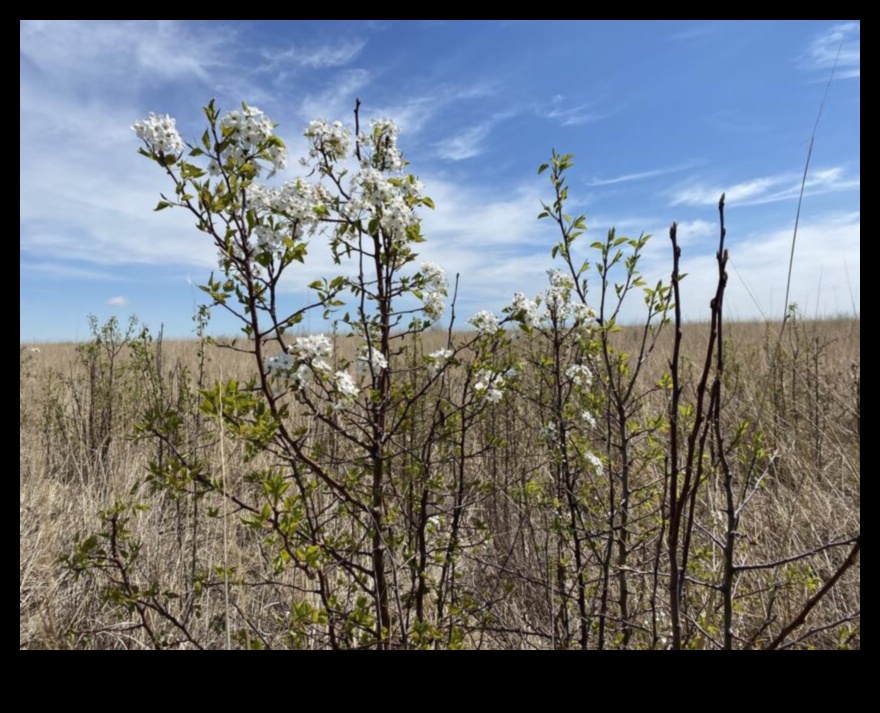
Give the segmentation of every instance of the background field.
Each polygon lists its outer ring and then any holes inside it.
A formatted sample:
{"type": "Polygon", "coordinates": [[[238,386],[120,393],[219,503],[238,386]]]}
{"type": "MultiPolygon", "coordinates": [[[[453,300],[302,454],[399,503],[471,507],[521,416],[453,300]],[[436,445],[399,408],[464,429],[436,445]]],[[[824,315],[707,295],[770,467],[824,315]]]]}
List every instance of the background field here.
{"type": "MultiPolygon", "coordinates": [[[[85,349],[69,344],[20,348],[20,648],[139,648],[151,645],[133,617],[108,600],[100,579],[72,577],[57,561],[81,534],[100,530],[99,513],[128,498],[144,483],[149,463],[164,456],[156,440],[135,440],[136,425],[157,393],[188,415],[194,439],[211,429],[198,415],[197,385],[252,375],[251,359],[209,346],[203,362],[196,342],[152,342],[146,351],[155,369],[145,370],[128,347],[109,353],[106,344],[85,349]]],[[[778,325],[736,324],[727,327],[728,365],[724,394],[725,418],[759,424],[767,457],[767,475],[749,507],[752,515],[739,535],[749,562],[773,562],[813,550],[813,556],[743,578],[737,609],[738,630],[756,637],[737,645],[759,647],[831,577],[849,550],[823,547],[860,533],[860,320],[843,319],[792,324],[781,344],[777,343],[778,325]]],[[[496,593],[461,645],[468,648],[547,648],[554,645],[559,627],[548,572],[554,523],[546,507],[517,490],[522,483],[540,483],[553,470],[539,414],[530,412],[527,401],[509,398],[472,437],[483,444],[467,462],[467,478],[481,484],[473,506],[492,531],[492,544],[467,550],[460,566],[472,592],[496,593]]],[[[148,498],[143,487],[138,491],[152,509],[137,514],[129,527],[142,546],[140,576],[171,591],[190,591],[193,571],[234,567],[238,577],[227,592],[213,582],[191,616],[190,631],[204,648],[259,642],[263,648],[320,647],[319,640],[290,640],[290,612],[300,597],[299,573],[267,577],[265,545],[230,511],[209,519],[197,517],[195,501],[160,495],[148,498]]],[[[860,567],[858,563],[810,616],[807,624],[788,642],[796,648],[860,648],[860,567]]],[[[649,510],[633,524],[631,638],[612,637],[607,647],[664,648],[667,638],[648,633],[657,627],[648,573],[643,572],[659,536],[649,510]]],[[[233,445],[215,441],[204,456],[233,483],[253,467],[233,445]]],[[[706,629],[690,639],[694,648],[711,647],[715,607],[709,590],[693,606],[694,627],[706,629]]],[[[665,373],[672,332],[663,337],[642,379],[648,390],[665,373]]],[[[686,364],[699,365],[707,331],[705,325],[692,324],[685,329],[686,364]]],[[[642,422],[664,414],[668,404],[662,391],[653,391],[641,406],[642,422]]],[[[445,334],[428,334],[425,352],[445,346],[445,334]]],[[[648,468],[639,476],[647,494],[657,473],[648,468]]],[[[704,577],[711,580],[717,553],[707,552],[704,577]]],[[[627,330],[617,337],[623,350],[638,337],[627,330]]],[[[703,506],[711,523],[711,487],[703,506]]],[[[529,352],[527,338],[512,347],[529,352]]],[[[340,338],[341,353],[350,347],[340,338]]]]}

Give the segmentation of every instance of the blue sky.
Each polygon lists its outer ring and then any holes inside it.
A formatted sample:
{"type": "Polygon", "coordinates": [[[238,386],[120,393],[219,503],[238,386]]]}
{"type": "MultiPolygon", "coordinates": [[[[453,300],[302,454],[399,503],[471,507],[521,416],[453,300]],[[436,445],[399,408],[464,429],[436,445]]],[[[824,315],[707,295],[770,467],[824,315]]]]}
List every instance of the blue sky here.
{"type": "MultiPolygon", "coordinates": [[[[213,97],[226,109],[247,100],[277,121],[294,157],[303,154],[302,128],[313,118],[349,121],[356,97],[362,99],[366,117],[390,117],[402,126],[401,145],[438,209],[424,216],[424,256],[461,275],[460,316],[484,309],[500,310],[516,291],[535,294],[544,288],[555,234],[536,217],[550,185],[536,173],[553,148],[578,157],[571,181],[572,210],[586,213],[594,241],[614,226],[622,234],[654,233],[643,268],[650,278],[669,277],[668,224],[681,223],[687,273],[685,312],[692,320],[705,317],[711,288],[718,198],[726,190],[732,263],[729,311],[732,318],[781,316],[798,189],[816,116],[839,47],[841,57],[818,132],[799,239],[792,297],[807,315],[851,313],[860,309],[860,21],[707,21],[341,20],[337,21],[21,20],[20,29],[20,340],[67,340],[87,337],[86,316],[134,315],[174,336],[187,336],[201,294],[193,285],[205,280],[215,263],[214,249],[182,212],[151,212],[167,183],[154,166],[138,156],[131,124],[151,111],[173,115],[186,139],[202,135],[201,106],[213,97]]],[[[310,262],[290,284],[290,303],[296,305],[309,281],[336,273],[324,245],[312,245],[310,262]]],[[[219,319],[214,330],[229,332],[232,324],[219,319]]]]}

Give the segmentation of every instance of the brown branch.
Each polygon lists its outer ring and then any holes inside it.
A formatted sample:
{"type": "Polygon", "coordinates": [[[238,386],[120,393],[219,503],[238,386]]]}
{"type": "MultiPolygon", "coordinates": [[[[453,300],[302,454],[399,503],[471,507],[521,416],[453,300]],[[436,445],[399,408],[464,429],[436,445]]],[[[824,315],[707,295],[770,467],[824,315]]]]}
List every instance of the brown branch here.
{"type": "Polygon", "coordinates": [[[755,565],[741,566],[734,567],[737,572],[748,572],[772,570],[782,566],[795,563],[818,555],[830,550],[853,545],[857,542],[858,537],[842,541],[835,542],[824,545],[814,550],[774,562],[755,565]]]}
{"type": "Polygon", "coordinates": [[[804,625],[810,614],[831,591],[845,574],[855,565],[860,555],[860,534],[856,539],[855,544],[849,556],[836,573],[816,595],[808,601],[800,615],[788,626],[782,631],[775,641],[768,646],[766,650],[773,651],[781,649],[789,636],[804,625]]]}

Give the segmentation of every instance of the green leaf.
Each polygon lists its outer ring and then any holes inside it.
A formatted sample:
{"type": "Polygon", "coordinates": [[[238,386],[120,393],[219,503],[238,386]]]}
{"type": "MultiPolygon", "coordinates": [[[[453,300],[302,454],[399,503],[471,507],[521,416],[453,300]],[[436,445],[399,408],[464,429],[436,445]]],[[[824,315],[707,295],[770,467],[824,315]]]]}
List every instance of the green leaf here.
{"type": "Polygon", "coordinates": [[[172,204],[166,201],[160,201],[154,211],[154,212],[158,212],[166,209],[172,207],[172,204]]]}

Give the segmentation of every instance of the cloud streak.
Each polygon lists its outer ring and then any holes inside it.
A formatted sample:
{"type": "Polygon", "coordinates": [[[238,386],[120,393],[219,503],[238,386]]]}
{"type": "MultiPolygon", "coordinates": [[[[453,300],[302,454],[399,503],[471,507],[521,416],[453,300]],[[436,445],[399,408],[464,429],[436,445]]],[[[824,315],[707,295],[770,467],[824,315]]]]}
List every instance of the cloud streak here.
{"type": "MultiPolygon", "coordinates": [[[[853,213],[819,215],[804,222],[799,233],[794,269],[791,299],[812,316],[818,305],[819,317],[852,313],[853,302],[860,311],[860,213],[853,213]]],[[[730,316],[738,320],[757,314],[767,318],[781,319],[785,310],[784,302],[788,264],[787,255],[791,248],[791,228],[779,227],[751,235],[730,244],[731,260],[729,291],[725,301],[730,316]]],[[[713,254],[690,254],[686,249],[681,270],[689,276],[682,282],[683,302],[688,319],[701,319],[707,316],[717,277],[717,265],[713,254]]]]}
{"type": "Polygon", "coordinates": [[[539,117],[552,121],[558,122],[562,127],[574,127],[588,124],[604,119],[607,115],[593,111],[591,103],[572,104],[562,95],[556,95],[547,106],[538,108],[536,112],[539,117]]]}
{"type": "MultiPolygon", "coordinates": [[[[726,186],[701,182],[694,182],[673,192],[670,202],[672,206],[711,206],[717,204],[722,194],[726,194],[728,206],[734,207],[766,204],[797,199],[800,194],[802,177],[792,174],[780,174],[780,175],[756,178],[726,186]]],[[[808,177],[805,186],[807,195],[817,195],[860,190],[860,176],[850,177],[842,166],[813,171],[808,177]]]]}
{"type": "Polygon", "coordinates": [[[485,141],[492,129],[493,124],[486,122],[469,128],[437,144],[437,154],[442,159],[455,162],[469,159],[480,155],[485,149],[485,141]]]}
{"type": "Polygon", "coordinates": [[[368,43],[363,39],[345,39],[334,43],[305,45],[297,45],[284,50],[264,53],[267,63],[264,68],[267,71],[282,71],[289,68],[308,69],[321,69],[343,67],[353,62],[361,53],[368,43]]]}
{"type": "MultiPolygon", "coordinates": [[[[217,30],[210,33],[197,31],[194,27],[175,20],[108,21],[104,20],[25,20],[20,22],[20,57],[56,80],[73,79],[77,85],[98,83],[101,87],[111,81],[127,79],[129,83],[145,82],[150,83],[188,78],[207,80],[214,69],[228,62],[222,51],[230,36],[229,30],[217,30]]],[[[60,87],[66,82],[57,81],[60,87]]]]}
{"type": "Polygon", "coordinates": [[[843,79],[849,79],[860,78],[860,22],[855,22],[835,25],[822,34],[815,38],[802,62],[810,69],[826,71],[837,65],[836,77],[843,79]]]}
{"type": "Polygon", "coordinates": [[[646,180],[682,172],[693,168],[694,164],[689,164],[651,170],[623,175],[607,179],[595,178],[587,184],[590,187],[603,187],[616,185],[633,182],[646,180]]]}

